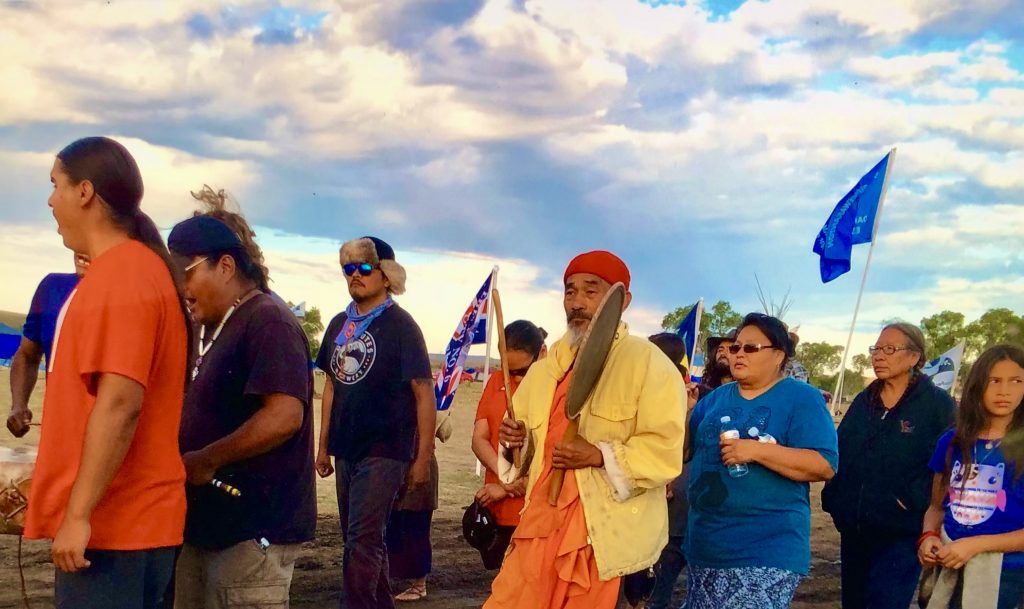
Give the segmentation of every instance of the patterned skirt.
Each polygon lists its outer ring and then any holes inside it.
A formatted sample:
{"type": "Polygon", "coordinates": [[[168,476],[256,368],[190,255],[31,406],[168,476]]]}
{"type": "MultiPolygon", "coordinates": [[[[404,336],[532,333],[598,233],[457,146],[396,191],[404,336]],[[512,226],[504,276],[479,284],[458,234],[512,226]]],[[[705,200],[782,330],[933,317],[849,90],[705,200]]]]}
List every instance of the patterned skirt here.
{"type": "Polygon", "coordinates": [[[724,569],[704,568],[689,565],[688,571],[687,597],[682,609],[788,609],[803,575],[783,569],[763,567],[731,568],[724,569]]]}

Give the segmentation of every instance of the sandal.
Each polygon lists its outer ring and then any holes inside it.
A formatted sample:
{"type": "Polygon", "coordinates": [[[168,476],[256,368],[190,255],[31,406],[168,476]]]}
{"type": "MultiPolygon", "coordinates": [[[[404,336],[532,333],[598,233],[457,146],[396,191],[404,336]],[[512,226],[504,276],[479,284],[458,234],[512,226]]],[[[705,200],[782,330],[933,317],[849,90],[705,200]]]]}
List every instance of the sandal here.
{"type": "Polygon", "coordinates": [[[410,586],[405,590],[397,595],[394,596],[394,600],[400,602],[411,602],[425,599],[427,595],[426,585],[425,583],[421,585],[414,584],[410,586]]]}

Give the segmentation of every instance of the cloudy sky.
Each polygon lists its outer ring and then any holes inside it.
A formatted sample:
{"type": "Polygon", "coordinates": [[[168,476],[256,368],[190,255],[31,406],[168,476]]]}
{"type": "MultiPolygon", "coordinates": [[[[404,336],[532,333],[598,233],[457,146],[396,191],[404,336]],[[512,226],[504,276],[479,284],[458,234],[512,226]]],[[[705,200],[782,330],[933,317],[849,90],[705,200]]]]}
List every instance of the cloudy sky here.
{"type": "Polygon", "coordinates": [[[37,281],[47,272],[72,268],[46,204],[53,153],[77,137],[100,134],[117,137],[136,155],[146,182],[144,208],[166,229],[194,208],[188,192],[205,183],[231,191],[255,226],[270,263],[273,287],[287,299],[318,305],[328,318],[348,303],[336,257],[339,241],[370,233],[393,243],[411,276],[403,303],[422,323],[431,352],[441,350],[468,301],[493,265],[500,265],[507,320],[526,316],[557,332],[562,325],[559,279],[572,254],[605,247],[619,253],[634,270],[634,306],[625,316],[639,332],[654,332],[665,312],[700,298],[729,300],[740,311],[756,310],[755,275],[779,298],[789,289],[794,304],[786,320],[801,326],[804,339],[844,342],[867,250],[858,246],[852,273],[822,286],[812,240],[837,200],[892,147],[899,148],[854,345],[862,351],[885,318],[918,319],[948,307],[972,317],[995,305],[1024,311],[1024,13],[1010,0],[816,0],[645,2],[629,0],[361,0],[212,3],[206,0],[69,2],[0,0],[0,176],[7,190],[0,208],[0,309],[24,311],[37,281]]]}

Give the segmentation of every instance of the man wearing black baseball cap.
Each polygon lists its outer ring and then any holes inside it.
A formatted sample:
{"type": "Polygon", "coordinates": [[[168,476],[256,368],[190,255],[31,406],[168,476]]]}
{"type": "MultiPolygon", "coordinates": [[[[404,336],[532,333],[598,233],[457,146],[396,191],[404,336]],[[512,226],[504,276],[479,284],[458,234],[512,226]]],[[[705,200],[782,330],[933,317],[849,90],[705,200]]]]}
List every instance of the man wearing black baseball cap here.
{"type": "Polygon", "coordinates": [[[189,371],[191,383],[186,393],[179,440],[188,479],[185,542],[177,566],[175,584],[175,609],[225,608],[240,603],[286,607],[298,545],[313,538],[316,514],[315,483],[311,455],[313,438],[311,404],[312,389],[307,340],[295,317],[266,293],[267,279],[261,254],[248,229],[241,237],[224,222],[208,215],[198,215],[175,226],[168,239],[169,248],[184,271],[185,301],[198,328],[198,344],[189,371]]]}
{"type": "Polygon", "coordinates": [[[404,292],[406,274],[390,245],[374,236],[347,241],[340,249],[340,261],[352,302],[329,323],[316,363],[329,377],[323,393],[322,421],[316,466],[319,476],[328,477],[337,466],[337,494],[344,545],[341,608],[346,609],[390,609],[394,607],[384,535],[395,499],[407,476],[409,486],[420,486],[430,481],[436,416],[433,379],[422,331],[410,315],[391,298],[404,292]]]}

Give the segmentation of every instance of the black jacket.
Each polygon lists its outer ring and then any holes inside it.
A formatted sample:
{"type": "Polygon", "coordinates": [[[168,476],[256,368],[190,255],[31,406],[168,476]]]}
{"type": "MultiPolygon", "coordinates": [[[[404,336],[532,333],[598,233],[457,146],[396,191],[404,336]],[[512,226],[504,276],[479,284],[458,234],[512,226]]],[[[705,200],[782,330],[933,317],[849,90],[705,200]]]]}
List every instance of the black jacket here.
{"type": "Polygon", "coordinates": [[[877,380],[857,396],[838,428],[839,467],[836,476],[826,484],[822,494],[822,508],[831,514],[837,529],[842,532],[920,535],[924,513],[930,502],[932,473],[928,465],[938,439],[953,423],[955,403],[949,394],[935,386],[929,378],[916,373],[909,387],[894,408],[886,412],[879,395],[884,381],[877,380]]]}

